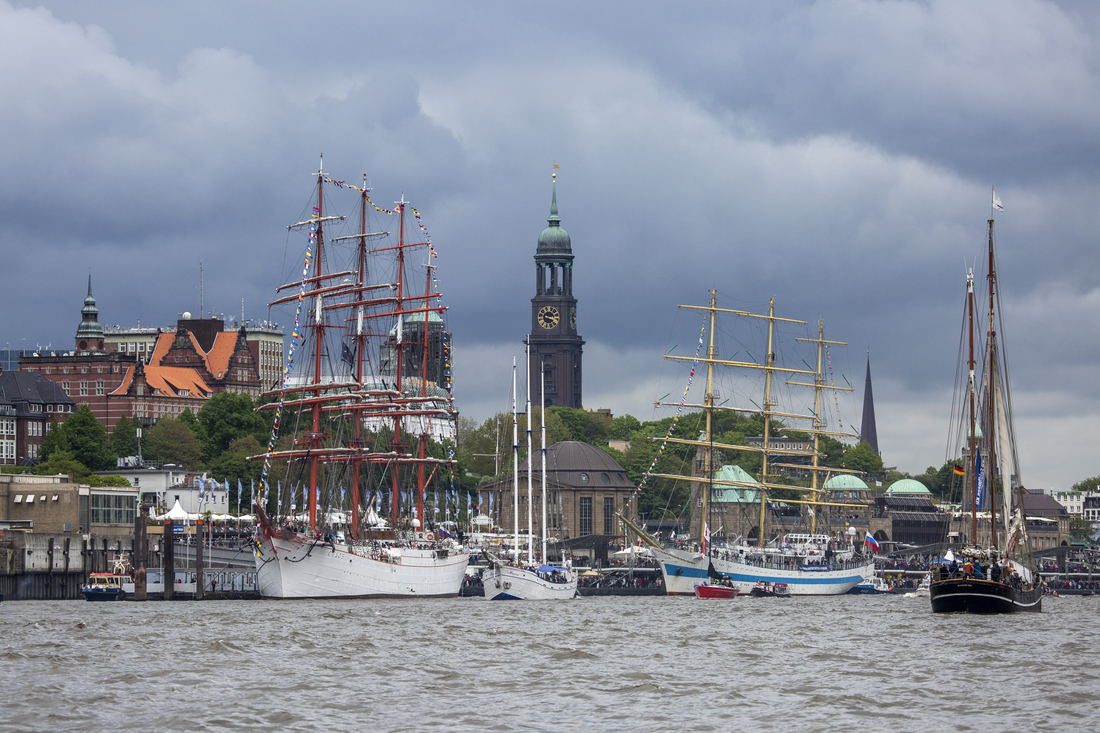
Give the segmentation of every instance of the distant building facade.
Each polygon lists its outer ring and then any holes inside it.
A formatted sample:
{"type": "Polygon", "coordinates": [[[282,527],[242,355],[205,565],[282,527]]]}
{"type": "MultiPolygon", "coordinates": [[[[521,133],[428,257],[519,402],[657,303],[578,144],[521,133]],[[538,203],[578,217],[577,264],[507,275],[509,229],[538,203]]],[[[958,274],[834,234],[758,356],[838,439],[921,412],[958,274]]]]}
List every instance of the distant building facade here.
{"type": "Polygon", "coordinates": [[[99,422],[111,432],[120,417],[138,417],[148,426],[165,416],[178,417],[186,409],[196,414],[208,398],[220,392],[239,392],[258,399],[267,382],[269,387],[281,382],[282,334],[274,324],[261,324],[250,331],[244,326],[227,329],[224,319],[213,317],[195,319],[185,312],[173,328],[104,329],[99,321],[90,279],[72,351],[24,352],[20,360],[20,371],[38,374],[57,385],[76,405],[87,404],[99,422]]]}
{"type": "Polygon", "coordinates": [[[22,372],[0,372],[0,465],[33,465],[39,459],[39,449],[46,434],[54,423],[64,421],[76,408],[76,403],[53,382],[38,374],[22,372]]]}

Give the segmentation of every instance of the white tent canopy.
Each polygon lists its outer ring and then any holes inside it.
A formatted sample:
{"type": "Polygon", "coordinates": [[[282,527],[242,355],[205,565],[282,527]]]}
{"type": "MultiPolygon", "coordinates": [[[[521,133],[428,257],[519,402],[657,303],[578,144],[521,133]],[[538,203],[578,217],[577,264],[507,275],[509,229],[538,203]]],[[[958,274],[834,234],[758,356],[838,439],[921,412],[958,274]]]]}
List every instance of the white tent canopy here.
{"type": "Polygon", "coordinates": [[[160,520],[185,521],[195,521],[202,518],[202,514],[188,513],[182,507],[178,499],[176,499],[171,509],[165,514],[157,516],[156,519],[160,520]]]}

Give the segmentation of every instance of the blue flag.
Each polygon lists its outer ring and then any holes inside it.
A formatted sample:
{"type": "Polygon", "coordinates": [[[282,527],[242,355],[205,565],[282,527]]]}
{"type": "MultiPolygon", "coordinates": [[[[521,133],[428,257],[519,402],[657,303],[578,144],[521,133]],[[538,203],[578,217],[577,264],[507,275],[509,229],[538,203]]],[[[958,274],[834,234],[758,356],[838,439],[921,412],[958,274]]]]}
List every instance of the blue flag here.
{"type": "Polygon", "coordinates": [[[205,494],[205,480],[201,477],[198,478],[199,488],[199,502],[200,506],[203,503],[205,494]]]}
{"type": "Polygon", "coordinates": [[[986,502],[987,478],[982,469],[982,463],[980,453],[977,459],[977,468],[976,507],[979,512],[984,509],[986,502]]]}
{"type": "Polygon", "coordinates": [[[238,479],[237,507],[238,514],[240,513],[240,509],[242,497],[243,489],[242,483],[240,479],[238,479]]]}

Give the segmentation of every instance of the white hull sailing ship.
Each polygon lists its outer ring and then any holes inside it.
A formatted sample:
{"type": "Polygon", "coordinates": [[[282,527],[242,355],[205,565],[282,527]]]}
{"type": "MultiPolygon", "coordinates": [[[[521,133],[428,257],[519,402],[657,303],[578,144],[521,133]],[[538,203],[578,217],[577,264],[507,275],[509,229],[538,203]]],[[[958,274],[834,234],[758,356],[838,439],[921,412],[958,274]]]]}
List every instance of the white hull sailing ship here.
{"type": "MultiPolygon", "coordinates": [[[[970,508],[970,520],[965,545],[958,551],[959,559],[974,571],[950,573],[941,568],[928,587],[932,612],[962,612],[992,614],[1041,611],[1042,583],[1038,568],[1031,551],[1023,502],[1024,491],[1016,447],[1006,356],[1004,352],[999,302],[994,245],[994,219],[988,219],[988,287],[989,306],[982,371],[976,374],[975,339],[974,272],[968,271],[966,300],[968,339],[966,343],[967,375],[965,398],[957,401],[964,413],[956,423],[963,427],[957,437],[962,441],[963,483],[970,508]],[[1004,526],[998,528],[997,483],[1003,485],[1001,516],[1004,526]]],[[[994,192],[994,207],[999,202],[994,192]]]]}
{"type": "Polygon", "coordinates": [[[271,442],[264,458],[263,497],[256,507],[259,523],[256,539],[257,585],[263,598],[369,598],[458,596],[470,556],[453,538],[433,533],[424,520],[428,485],[434,476],[448,474],[453,468],[451,457],[433,457],[429,444],[443,436],[454,417],[450,391],[449,335],[443,330],[441,297],[433,288],[435,269],[428,258],[425,286],[416,294],[407,275],[408,259],[415,251],[435,257],[430,241],[411,240],[406,233],[406,210],[416,212],[403,197],[392,212],[378,208],[368,197],[368,190],[328,178],[319,170],[315,205],[311,217],[288,228],[309,230],[301,280],[278,288],[291,291],[270,304],[296,303],[295,326],[282,385],[268,395],[276,400],[259,408],[276,411],[271,442]],[[326,240],[325,225],[345,218],[325,215],[325,184],[360,192],[360,232],[326,240]],[[389,232],[367,232],[368,207],[398,216],[397,244],[372,248],[368,245],[389,232]],[[274,463],[287,466],[287,486],[273,492],[267,478],[274,463]],[[304,516],[294,513],[298,484],[304,488],[304,516]],[[294,425],[291,442],[279,441],[282,425],[294,425]],[[379,521],[374,509],[388,504],[389,522],[379,521]],[[352,242],[354,248],[342,252],[337,242],[352,242]],[[370,281],[368,271],[388,279],[370,281]],[[345,258],[344,269],[333,266],[345,258]]]}
{"type": "MultiPolygon", "coordinates": [[[[716,291],[711,291],[710,306],[681,306],[707,312],[709,339],[705,358],[694,357],[708,367],[704,404],[656,403],[694,407],[703,410],[706,425],[698,441],[667,437],[667,442],[698,446],[704,455],[702,476],[687,476],[653,473],[655,477],[693,482],[700,484],[701,518],[696,544],[689,548],[665,547],[627,519],[622,519],[631,532],[649,545],[659,562],[668,595],[695,595],[695,587],[714,577],[728,582],[746,595],[759,583],[786,584],[793,595],[840,595],[874,574],[873,559],[860,557],[848,537],[833,538],[816,531],[818,518],[824,515],[823,507],[834,506],[864,508],[858,505],[832,503],[822,500],[823,489],[818,488],[818,472],[842,472],[846,470],[819,466],[819,435],[850,435],[828,431],[822,419],[821,391],[825,388],[821,356],[824,345],[842,343],[824,340],[820,323],[818,339],[799,339],[818,344],[817,371],[784,367],[777,363],[773,345],[775,321],[806,323],[774,316],[774,300],[766,316],[716,307],[716,291]],[[714,484],[748,487],[759,492],[760,507],[757,543],[711,543],[709,513],[714,484]],[[798,431],[814,435],[811,467],[811,486],[807,488],[769,482],[770,456],[794,453],[772,445],[772,417],[809,423],[798,431]],[[767,320],[767,353],[764,364],[718,359],[714,341],[716,331],[715,320],[719,313],[767,320]],[[715,404],[714,367],[720,366],[764,371],[763,405],[755,408],[723,407],[715,404]],[[785,503],[810,506],[810,533],[791,533],[766,543],[768,493],[780,489],[811,495],[809,500],[783,499],[785,503]],[[713,414],[722,409],[760,415],[763,419],[763,441],[761,446],[728,445],[716,442],[712,433],[713,414]],[[782,409],[772,395],[772,378],[776,374],[814,376],[814,384],[786,383],[815,389],[815,414],[805,415],[782,409]],[[762,456],[761,482],[715,481],[715,451],[754,451],[762,456]]],[[[671,359],[693,359],[686,357],[665,355],[671,359]]]]}
{"type": "MultiPolygon", "coordinates": [[[[519,482],[518,474],[519,452],[516,387],[516,367],[514,363],[513,368],[513,516],[515,532],[513,549],[515,564],[511,566],[499,557],[488,555],[489,567],[481,572],[485,600],[568,600],[577,596],[578,576],[571,566],[536,565],[533,544],[529,542],[527,564],[522,562],[519,532],[519,512],[518,508],[519,482]]],[[[541,557],[545,563],[547,555],[546,425],[543,418],[541,430],[541,481],[542,530],[541,557]]],[[[528,495],[528,538],[532,538],[531,525],[533,457],[531,418],[530,384],[527,391],[528,495]]],[[[545,405],[545,376],[543,375],[542,404],[545,405]]],[[[530,375],[529,352],[527,374],[530,375]]]]}

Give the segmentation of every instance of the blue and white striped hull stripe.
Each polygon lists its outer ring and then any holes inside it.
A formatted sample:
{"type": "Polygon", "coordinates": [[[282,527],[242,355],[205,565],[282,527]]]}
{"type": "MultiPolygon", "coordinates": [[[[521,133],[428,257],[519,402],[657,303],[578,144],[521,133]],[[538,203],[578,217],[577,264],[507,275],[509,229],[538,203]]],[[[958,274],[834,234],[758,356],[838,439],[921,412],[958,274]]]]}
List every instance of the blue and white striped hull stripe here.
{"type": "MultiPolygon", "coordinates": [[[[827,571],[823,572],[804,572],[797,575],[777,576],[753,574],[723,573],[733,581],[751,583],[762,581],[768,582],[807,585],[837,585],[860,582],[865,579],[861,574],[853,575],[839,576],[832,574],[839,571],[827,571]]],[[[690,566],[684,566],[665,563],[667,575],[687,578],[707,578],[707,569],[690,566]],[[677,569],[682,570],[677,576],[677,569]]]]}

